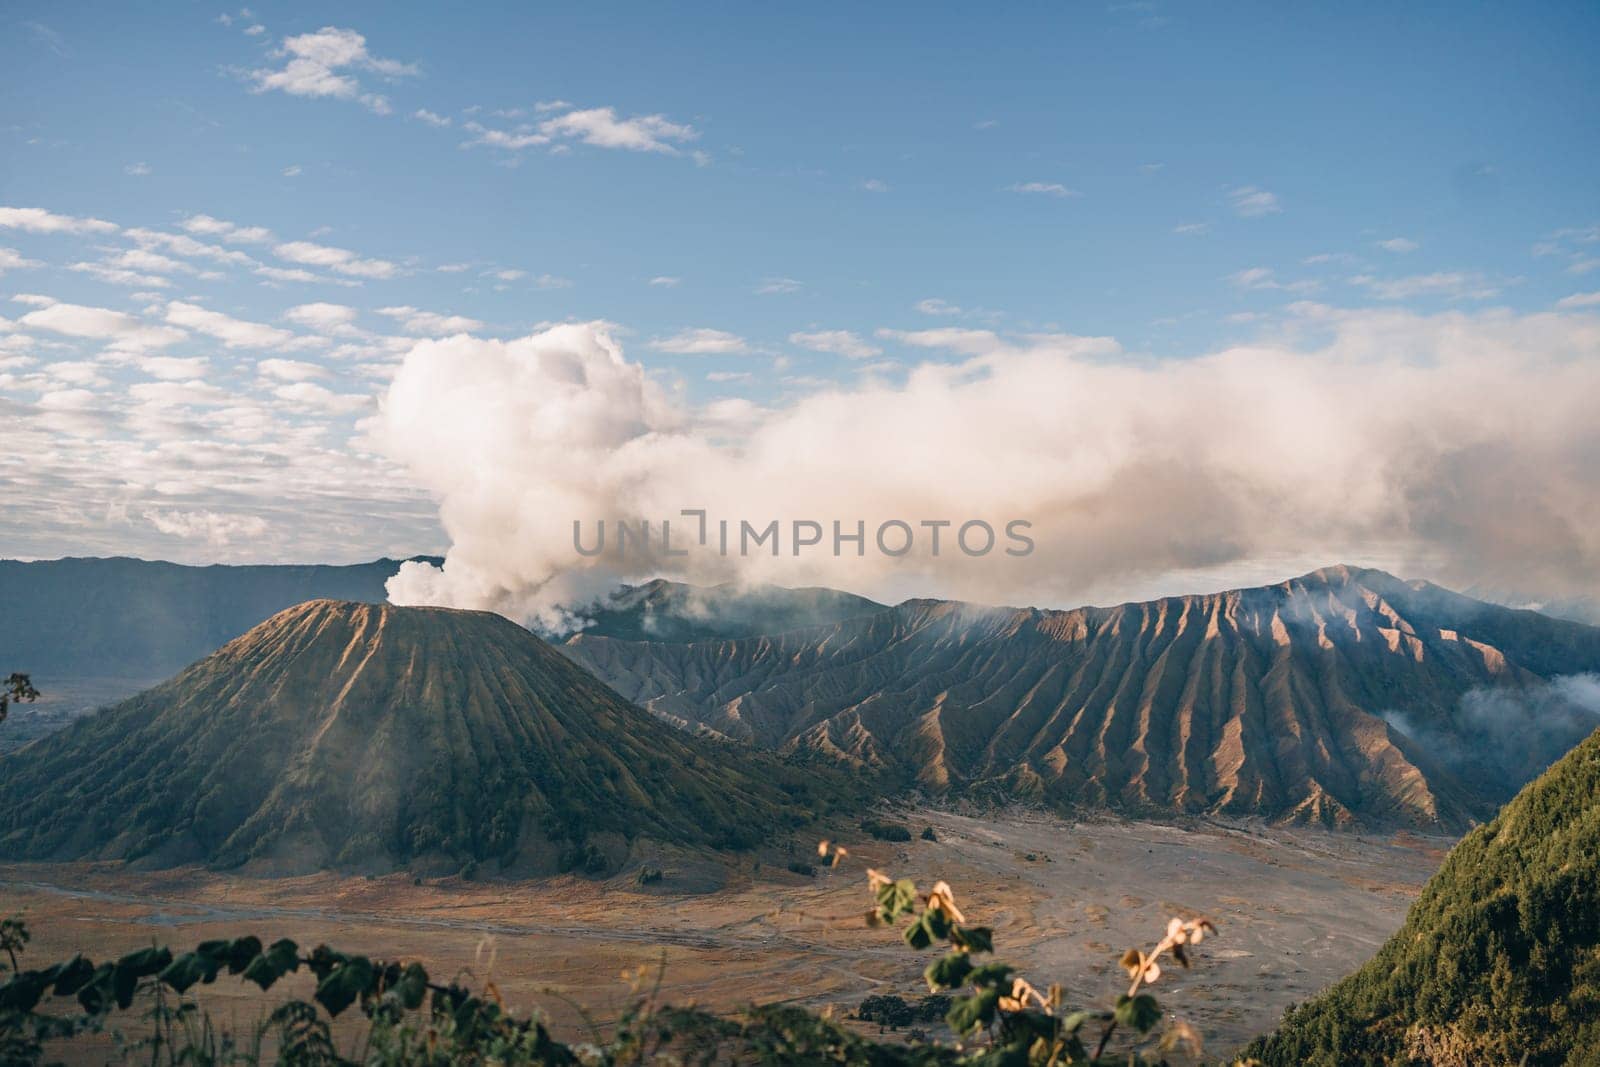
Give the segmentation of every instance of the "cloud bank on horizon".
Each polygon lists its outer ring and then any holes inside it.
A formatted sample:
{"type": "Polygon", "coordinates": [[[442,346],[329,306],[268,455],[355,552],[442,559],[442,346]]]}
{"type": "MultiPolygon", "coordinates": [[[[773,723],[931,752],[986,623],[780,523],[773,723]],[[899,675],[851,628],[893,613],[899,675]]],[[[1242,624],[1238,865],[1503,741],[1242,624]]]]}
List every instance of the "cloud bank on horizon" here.
{"type": "Polygon", "coordinates": [[[1485,584],[1538,596],[1600,593],[1600,427],[1592,413],[1600,390],[1600,317],[1564,313],[1419,316],[1405,311],[1346,311],[1303,303],[1285,336],[1185,360],[1135,359],[1109,339],[937,329],[899,333],[899,342],[960,357],[916,366],[900,384],[874,381],[822,390],[788,405],[689,405],[657,385],[602,324],[564,324],[509,341],[462,336],[420,342],[406,354],[368,429],[375,444],[400,461],[440,502],[440,518],[451,543],[443,569],[409,563],[389,586],[394,601],[489,609],[559,629],[564,605],[582,604],[622,582],[668,573],[694,580],[832,585],[884,597],[942,594],[994,602],[1057,604],[1171,583],[1184,575],[1251,571],[1281,560],[1376,563],[1461,586],[1485,584]],[[578,553],[572,523],[582,520],[591,551],[597,519],[616,519],[677,519],[684,508],[781,531],[777,552],[699,545],[690,518],[677,525],[684,557],[578,553]],[[902,556],[873,549],[872,534],[883,522],[976,519],[1001,527],[1011,518],[1029,519],[1036,550],[1026,556],[970,555],[946,545],[936,558],[924,542],[902,556]],[[866,551],[794,550],[787,530],[794,521],[865,523],[866,551]]]}

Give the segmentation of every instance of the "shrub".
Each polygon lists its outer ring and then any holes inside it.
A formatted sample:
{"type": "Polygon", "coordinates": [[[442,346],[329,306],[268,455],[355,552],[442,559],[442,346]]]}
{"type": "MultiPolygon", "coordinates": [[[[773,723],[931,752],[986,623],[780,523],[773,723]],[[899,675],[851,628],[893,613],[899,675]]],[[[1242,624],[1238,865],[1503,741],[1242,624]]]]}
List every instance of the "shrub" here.
{"type": "Polygon", "coordinates": [[[868,819],[861,822],[861,829],[875,839],[891,842],[902,843],[912,841],[912,836],[908,829],[901,825],[868,819]]]}

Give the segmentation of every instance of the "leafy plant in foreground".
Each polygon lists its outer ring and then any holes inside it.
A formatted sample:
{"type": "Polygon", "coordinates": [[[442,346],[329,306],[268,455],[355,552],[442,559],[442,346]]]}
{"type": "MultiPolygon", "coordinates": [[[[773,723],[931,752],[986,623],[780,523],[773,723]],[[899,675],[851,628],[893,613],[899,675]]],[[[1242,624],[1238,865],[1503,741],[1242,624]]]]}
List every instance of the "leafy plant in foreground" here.
{"type": "MultiPolygon", "coordinates": [[[[910,879],[898,879],[869,868],[867,875],[875,906],[866,914],[870,925],[893,925],[903,918],[909,919],[902,936],[911,949],[924,950],[942,943],[948,950],[928,966],[923,974],[931,993],[965,992],[955,998],[945,1020],[956,1034],[966,1039],[985,1031],[992,1036],[989,1048],[964,1063],[1045,1067],[1101,1063],[1112,1036],[1122,1027],[1142,1037],[1151,1034],[1163,1016],[1156,997],[1143,990],[1161,978],[1160,960],[1167,955],[1187,969],[1191,964],[1191,948],[1216,930],[1210,920],[1171,918],[1164,936],[1149,950],[1130,949],[1120,961],[1131,982],[1110,1011],[1064,1010],[1062,987],[1053,984],[1043,994],[1005,962],[979,962],[976,957],[993,955],[993,930],[969,923],[955,902],[952,888],[941,880],[924,896],[910,879]],[[1098,1022],[1100,1029],[1092,1053],[1085,1039],[1085,1028],[1098,1022]]],[[[1200,1044],[1198,1033],[1185,1023],[1174,1023],[1160,1039],[1158,1054],[1182,1045],[1198,1055],[1200,1044]]],[[[837,866],[845,852],[821,841],[818,852],[837,866]]],[[[1129,1064],[1152,1062],[1130,1053],[1129,1064]]]]}

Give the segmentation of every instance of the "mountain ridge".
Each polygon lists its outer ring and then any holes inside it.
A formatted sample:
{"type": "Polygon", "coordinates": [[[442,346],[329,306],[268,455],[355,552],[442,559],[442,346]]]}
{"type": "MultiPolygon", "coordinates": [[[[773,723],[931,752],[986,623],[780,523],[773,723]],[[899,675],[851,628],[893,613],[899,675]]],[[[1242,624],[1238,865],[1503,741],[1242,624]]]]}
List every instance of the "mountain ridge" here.
{"type": "MultiPolygon", "coordinates": [[[[778,750],[824,753],[860,766],[888,768],[936,792],[990,784],[1059,803],[1154,811],[1248,815],[1324,824],[1409,823],[1463,829],[1509,796],[1520,781],[1489,789],[1471,771],[1443,766],[1416,734],[1449,727],[1449,714],[1469,691],[1537,686],[1565,673],[1600,670],[1600,629],[1486,604],[1424,582],[1407,582],[1377,570],[1335,564],[1270,586],[1060,611],[912,599],[877,614],[777,636],[671,645],[577,636],[561,648],[629,698],[666,718],[778,750]]],[[[1577,738],[1551,739],[1552,759],[1577,738]]]]}

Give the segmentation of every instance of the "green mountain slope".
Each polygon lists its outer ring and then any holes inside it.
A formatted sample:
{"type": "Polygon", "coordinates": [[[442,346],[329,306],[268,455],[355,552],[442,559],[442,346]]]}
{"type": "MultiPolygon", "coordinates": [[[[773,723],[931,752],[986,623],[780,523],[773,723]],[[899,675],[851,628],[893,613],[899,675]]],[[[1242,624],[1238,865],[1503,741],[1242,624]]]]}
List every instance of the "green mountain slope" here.
{"type": "Polygon", "coordinates": [[[1600,733],[1594,734],[1525,789],[1491,822],[1471,833],[1453,851],[1412,908],[1402,929],[1361,969],[1315,999],[1287,1013],[1279,1031],[1256,1042],[1245,1054],[1271,1067],[1307,1064],[1559,1065],[1600,1063],[1600,733]]]}
{"type": "Polygon", "coordinates": [[[193,862],[296,870],[492,860],[534,869],[600,863],[596,850],[636,836],[689,846],[748,847],[824,806],[837,773],[800,772],[769,757],[688,735],[629,704],[522,627],[490,613],[314,601],[281,612],[169,681],[0,760],[0,856],[15,858],[129,858],[160,865],[193,862]]]}

